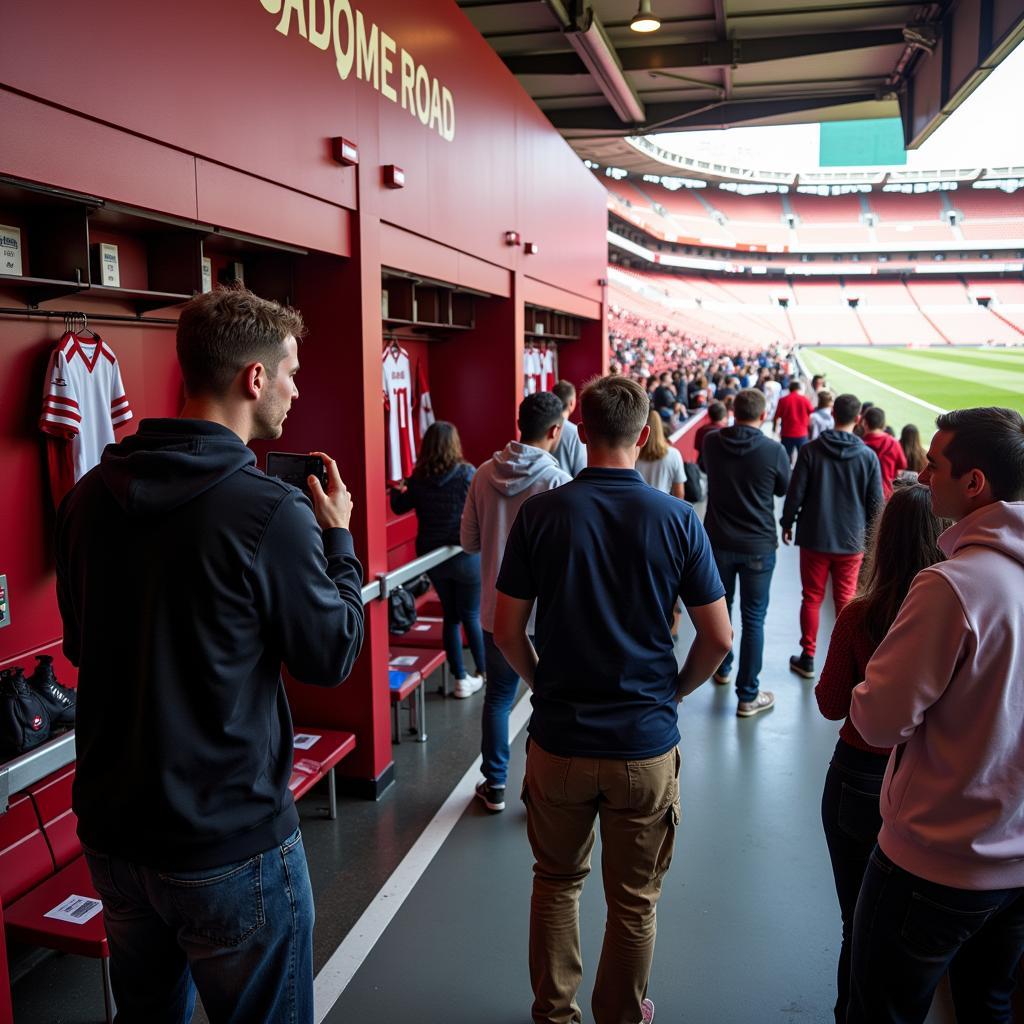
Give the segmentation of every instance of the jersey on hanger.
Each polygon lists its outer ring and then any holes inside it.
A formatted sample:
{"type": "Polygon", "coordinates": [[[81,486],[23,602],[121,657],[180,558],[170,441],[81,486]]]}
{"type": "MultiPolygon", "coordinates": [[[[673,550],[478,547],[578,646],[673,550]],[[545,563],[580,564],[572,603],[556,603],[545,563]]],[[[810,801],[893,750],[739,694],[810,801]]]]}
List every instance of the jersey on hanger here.
{"type": "Polygon", "coordinates": [[[50,436],[64,440],[66,444],[60,446],[60,457],[65,462],[69,477],[74,483],[98,463],[104,447],[115,441],[114,428],[130,420],[133,416],[123,384],[117,359],[107,344],[99,338],[87,340],[69,332],[61,338],[51,356],[45,381],[40,429],[50,436]]]}
{"type": "Polygon", "coordinates": [[[525,395],[535,394],[539,390],[542,368],[541,352],[532,345],[525,348],[524,357],[525,395]]]}
{"type": "Polygon", "coordinates": [[[554,356],[553,350],[549,346],[543,353],[539,353],[540,361],[540,377],[539,390],[544,391],[551,391],[555,383],[554,356]]]}
{"type": "Polygon", "coordinates": [[[403,480],[411,474],[416,458],[414,430],[412,415],[413,397],[413,378],[408,352],[396,345],[389,345],[382,355],[382,379],[385,407],[388,413],[388,481],[403,480]]]}
{"type": "Polygon", "coordinates": [[[417,394],[416,403],[419,414],[419,435],[421,440],[429,426],[433,424],[436,419],[432,405],[429,384],[423,360],[417,362],[417,394]]]}

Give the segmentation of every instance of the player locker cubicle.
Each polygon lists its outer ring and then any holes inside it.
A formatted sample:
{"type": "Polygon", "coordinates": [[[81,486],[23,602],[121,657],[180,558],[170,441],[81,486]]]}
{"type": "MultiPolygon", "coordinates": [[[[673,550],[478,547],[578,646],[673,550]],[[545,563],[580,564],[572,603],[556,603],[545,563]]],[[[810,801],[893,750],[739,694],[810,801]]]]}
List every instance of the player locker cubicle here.
{"type": "MultiPolygon", "coordinates": [[[[387,332],[403,339],[426,368],[434,414],[458,423],[468,459],[478,464],[515,434],[515,410],[521,395],[528,304],[576,318],[579,333],[558,343],[560,374],[578,382],[604,369],[605,194],[460,11],[446,0],[312,3],[242,0],[152,5],[110,0],[100,13],[70,0],[18,6],[4,17],[5,59],[0,72],[0,227],[18,229],[19,267],[0,267],[0,388],[0,470],[8,484],[0,573],[6,575],[11,625],[0,629],[0,666],[30,662],[32,653],[60,650],[51,537],[54,515],[47,447],[39,422],[49,356],[64,334],[63,312],[83,313],[117,360],[134,419],[115,428],[119,438],[148,416],[176,415],[182,392],[174,355],[174,326],[180,305],[200,289],[239,278],[260,294],[298,306],[310,331],[300,351],[299,397],[276,449],[328,451],[336,457],[354,500],[353,532],[367,582],[390,569],[381,363],[387,332]],[[88,52],[103,81],[87,85],[72,62],[38,60],[40,39],[51,52],[88,52]],[[417,290],[417,317],[401,317],[393,303],[410,285],[417,290]]],[[[365,650],[348,682],[330,692],[289,684],[296,720],[355,732],[358,748],[338,769],[354,791],[377,797],[393,778],[389,721],[386,606],[377,600],[368,606],[365,650]]],[[[71,667],[58,660],[59,675],[73,684],[71,667]]]]}

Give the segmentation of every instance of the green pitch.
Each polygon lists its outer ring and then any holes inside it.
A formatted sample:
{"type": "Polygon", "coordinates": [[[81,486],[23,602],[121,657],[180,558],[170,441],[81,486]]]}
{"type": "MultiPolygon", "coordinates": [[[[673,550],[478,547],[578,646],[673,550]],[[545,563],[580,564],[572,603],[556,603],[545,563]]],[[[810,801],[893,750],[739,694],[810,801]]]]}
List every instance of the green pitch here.
{"type": "Polygon", "coordinates": [[[931,348],[917,349],[881,347],[836,348],[824,347],[801,347],[800,356],[810,373],[824,373],[831,388],[838,392],[853,392],[863,401],[870,400],[885,410],[888,422],[898,435],[903,425],[911,423],[918,425],[926,446],[933,432],[937,409],[947,410],[965,407],[995,405],[1013,408],[1024,413],[1024,349],[931,348]]]}

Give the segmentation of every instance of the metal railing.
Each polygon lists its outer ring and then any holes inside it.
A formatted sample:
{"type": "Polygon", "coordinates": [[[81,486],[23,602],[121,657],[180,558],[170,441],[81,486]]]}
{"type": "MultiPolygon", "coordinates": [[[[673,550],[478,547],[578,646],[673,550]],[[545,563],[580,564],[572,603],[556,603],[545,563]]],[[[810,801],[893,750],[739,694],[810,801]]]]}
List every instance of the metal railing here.
{"type": "MultiPolygon", "coordinates": [[[[54,772],[73,763],[76,758],[74,729],[0,766],[0,814],[7,812],[11,796],[25,790],[54,772]]],[[[462,547],[446,546],[428,553],[390,572],[382,574],[360,589],[364,606],[375,600],[385,600],[396,588],[462,552],[462,547]]]]}

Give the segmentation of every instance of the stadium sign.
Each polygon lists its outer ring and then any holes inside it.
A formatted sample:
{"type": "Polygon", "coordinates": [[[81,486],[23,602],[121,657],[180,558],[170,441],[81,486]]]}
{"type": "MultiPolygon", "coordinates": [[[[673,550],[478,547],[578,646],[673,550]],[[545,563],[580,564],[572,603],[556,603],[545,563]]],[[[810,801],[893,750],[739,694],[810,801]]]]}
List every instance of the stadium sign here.
{"type": "Polygon", "coordinates": [[[333,49],[337,74],[345,82],[353,72],[391,102],[399,104],[424,126],[437,132],[442,139],[451,142],[455,136],[455,107],[452,93],[405,49],[399,47],[395,40],[375,23],[365,19],[362,11],[352,6],[351,0],[259,0],[266,13],[280,17],[275,30],[287,37],[293,30],[313,46],[324,52],[333,49]]]}

